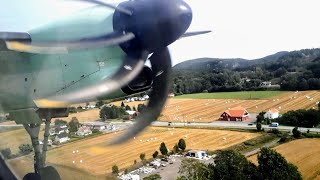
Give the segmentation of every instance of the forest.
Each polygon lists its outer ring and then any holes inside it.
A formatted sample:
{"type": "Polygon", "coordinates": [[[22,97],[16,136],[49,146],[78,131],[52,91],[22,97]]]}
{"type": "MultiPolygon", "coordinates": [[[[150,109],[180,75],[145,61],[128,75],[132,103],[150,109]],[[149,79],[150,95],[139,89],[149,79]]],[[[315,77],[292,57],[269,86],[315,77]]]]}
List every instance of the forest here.
{"type": "Polygon", "coordinates": [[[237,59],[227,59],[205,58],[191,60],[183,62],[173,67],[173,79],[172,90],[176,95],[205,92],[218,92],[241,91],[274,90],[289,90],[293,91],[298,90],[315,90],[320,89],[320,49],[305,49],[297,51],[285,52],[281,52],[262,58],[253,60],[237,59]],[[271,86],[261,86],[261,82],[271,82],[271,86]]]}

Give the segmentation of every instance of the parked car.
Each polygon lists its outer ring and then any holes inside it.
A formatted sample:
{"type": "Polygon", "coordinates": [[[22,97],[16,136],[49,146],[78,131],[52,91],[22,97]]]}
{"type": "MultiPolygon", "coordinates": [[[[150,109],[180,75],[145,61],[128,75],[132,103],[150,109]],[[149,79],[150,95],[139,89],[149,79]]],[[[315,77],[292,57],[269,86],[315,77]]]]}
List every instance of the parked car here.
{"type": "Polygon", "coordinates": [[[278,127],[279,125],[280,124],[276,122],[272,122],[270,125],[270,127],[278,127]]]}

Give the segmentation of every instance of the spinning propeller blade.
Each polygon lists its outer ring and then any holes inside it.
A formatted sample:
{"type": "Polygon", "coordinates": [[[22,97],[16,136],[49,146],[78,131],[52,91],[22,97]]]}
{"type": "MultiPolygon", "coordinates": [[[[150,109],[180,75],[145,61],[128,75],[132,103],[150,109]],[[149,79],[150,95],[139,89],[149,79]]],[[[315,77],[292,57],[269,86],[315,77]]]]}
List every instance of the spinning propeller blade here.
{"type": "Polygon", "coordinates": [[[132,14],[133,13],[129,10],[119,7],[116,6],[111,4],[95,0],[77,0],[80,1],[87,2],[102,6],[110,8],[118,11],[124,14],[131,16],[132,14]]]}
{"type": "Polygon", "coordinates": [[[121,88],[126,85],[136,77],[144,67],[144,64],[148,56],[148,52],[144,51],[139,57],[133,57],[127,56],[122,65],[120,69],[110,78],[104,80],[98,84],[62,95],[58,95],[46,98],[38,99],[34,100],[35,104],[40,108],[53,108],[66,107],[72,104],[93,101],[97,100],[97,98],[111,93],[121,88]]]}
{"type": "MultiPolygon", "coordinates": [[[[107,46],[118,45],[122,43],[127,42],[135,38],[135,35],[132,33],[128,33],[124,34],[120,33],[111,33],[104,36],[83,39],[71,41],[46,42],[28,42],[17,40],[10,40],[5,42],[8,49],[16,51],[23,52],[43,54],[53,54],[68,53],[69,50],[79,50],[83,49],[103,47],[107,46]]],[[[15,39],[13,35],[12,34],[12,39],[15,39]]]]}
{"type": "Polygon", "coordinates": [[[141,113],[136,119],[136,124],[128,130],[125,134],[114,140],[109,145],[114,145],[122,143],[137,135],[138,133],[142,131],[154,121],[159,116],[164,105],[166,101],[170,86],[171,82],[171,76],[172,70],[170,53],[167,47],[154,53],[150,58],[151,63],[152,67],[154,80],[149,102],[147,107],[144,112],[141,113]]]}

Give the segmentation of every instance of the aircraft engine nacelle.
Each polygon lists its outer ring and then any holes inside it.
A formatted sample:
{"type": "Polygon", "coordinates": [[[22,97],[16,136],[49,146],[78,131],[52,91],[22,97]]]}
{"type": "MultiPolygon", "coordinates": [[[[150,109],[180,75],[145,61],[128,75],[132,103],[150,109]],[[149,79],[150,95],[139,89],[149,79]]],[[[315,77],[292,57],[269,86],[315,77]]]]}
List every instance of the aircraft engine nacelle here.
{"type": "Polygon", "coordinates": [[[128,95],[134,94],[145,91],[151,88],[151,87],[153,83],[153,75],[152,71],[149,67],[145,66],[138,76],[137,76],[126,86],[122,88],[122,91],[128,95]]]}

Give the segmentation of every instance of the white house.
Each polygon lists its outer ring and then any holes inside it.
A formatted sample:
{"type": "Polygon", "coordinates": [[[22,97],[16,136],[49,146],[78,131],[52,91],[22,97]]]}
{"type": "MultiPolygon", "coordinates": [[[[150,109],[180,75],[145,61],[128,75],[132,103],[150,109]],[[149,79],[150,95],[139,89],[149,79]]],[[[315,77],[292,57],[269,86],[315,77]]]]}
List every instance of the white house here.
{"type": "Polygon", "coordinates": [[[89,127],[91,130],[95,129],[100,131],[105,130],[108,125],[107,123],[101,122],[83,122],[82,124],[85,126],[89,127]]]}
{"type": "Polygon", "coordinates": [[[66,132],[62,132],[64,133],[57,134],[55,138],[55,142],[63,143],[68,141],[69,140],[70,140],[67,133],[66,132]]]}
{"type": "Polygon", "coordinates": [[[185,156],[190,157],[199,158],[197,159],[202,159],[207,156],[207,152],[203,151],[199,151],[191,150],[187,152],[185,156]]]}
{"type": "Polygon", "coordinates": [[[272,85],[271,82],[261,82],[260,86],[263,87],[267,87],[272,85]]]}
{"type": "Polygon", "coordinates": [[[78,136],[86,136],[92,134],[92,132],[90,128],[86,126],[81,126],[83,127],[80,127],[76,133],[78,136]]]}
{"type": "Polygon", "coordinates": [[[271,109],[265,113],[264,118],[273,119],[275,119],[279,117],[279,113],[278,109],[274,108],[271,109]]]}

